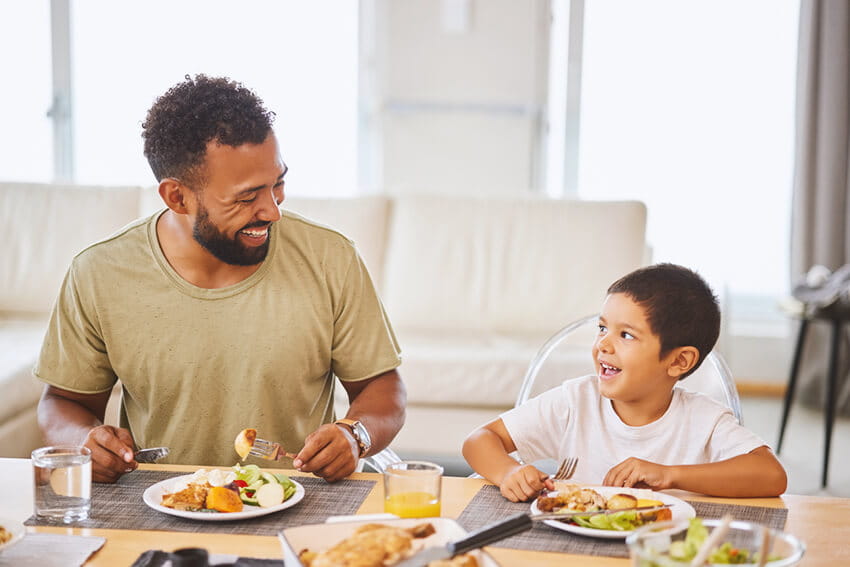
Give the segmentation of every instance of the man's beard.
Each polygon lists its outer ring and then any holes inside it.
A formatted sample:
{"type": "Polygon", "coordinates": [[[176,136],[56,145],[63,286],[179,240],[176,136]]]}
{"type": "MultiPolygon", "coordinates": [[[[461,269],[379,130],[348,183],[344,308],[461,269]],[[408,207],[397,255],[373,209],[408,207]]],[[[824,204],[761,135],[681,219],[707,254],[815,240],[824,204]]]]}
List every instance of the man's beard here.
{"type": "Polygon", "coordinates": [[[230,265],[249,266],[261,263],[267,256],[271,234],[271,226],[267,223],[256,223],[246,226],[241,229],[269,226],[269,234],[266,241],[262,245],[255,247],[246,247],[238,239],[238,234],[231,238],[224,234],[210,221],[208,211],[200,202],[198,214],[193,227],[193,236],[196,241],[218,259],[230,265]]]}

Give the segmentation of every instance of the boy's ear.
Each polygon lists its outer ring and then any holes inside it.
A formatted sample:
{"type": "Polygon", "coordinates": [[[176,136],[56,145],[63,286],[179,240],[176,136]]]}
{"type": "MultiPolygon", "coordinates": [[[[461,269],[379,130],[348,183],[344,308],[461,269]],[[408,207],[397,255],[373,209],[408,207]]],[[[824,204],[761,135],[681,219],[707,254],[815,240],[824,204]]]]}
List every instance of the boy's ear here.
{"type": "Polygon", "coordinates": [[[187,194],[190,190],[178,181],[172,178],[163,178],[159,184],[158,191],[163,201],[168,208],[178,214],[188,214],[188,209],[186,205],[187,194]]]}
{"type": "Polygon", "coordinates": [[[674,348],[670,355],[668,367],[668,375],[678,378],[690,371],[699,361],[699,352],[696,347],[688,346],[674,348]]]}

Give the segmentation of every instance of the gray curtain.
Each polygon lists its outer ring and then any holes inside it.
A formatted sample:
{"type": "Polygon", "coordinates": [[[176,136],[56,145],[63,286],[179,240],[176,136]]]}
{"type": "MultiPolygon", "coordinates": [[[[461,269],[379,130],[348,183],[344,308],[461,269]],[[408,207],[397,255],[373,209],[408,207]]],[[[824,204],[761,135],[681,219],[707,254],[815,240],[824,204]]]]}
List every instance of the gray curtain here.
{"type": "MultiPolygon", "coordinates": [[[[812,265],[821,264],[834,271],[850,261],[850,192],[848,185],[848,171],[850,167],[850,3],[845,0],[801,0],[796,113],[796,154],[792,209],[791,244],[791,270],[792,286],[812,265]]],[[[829,333],[825,324],[816,322],[811,325],[803,358],[798,386],[799,398],[804,404],[821,407],[828,359],[829,333]]],[[[837,412],[850,415],[850,385],[847,380],[850,345],[850,331],[845,331],[842,344],[841,376],[837,412]]]]}

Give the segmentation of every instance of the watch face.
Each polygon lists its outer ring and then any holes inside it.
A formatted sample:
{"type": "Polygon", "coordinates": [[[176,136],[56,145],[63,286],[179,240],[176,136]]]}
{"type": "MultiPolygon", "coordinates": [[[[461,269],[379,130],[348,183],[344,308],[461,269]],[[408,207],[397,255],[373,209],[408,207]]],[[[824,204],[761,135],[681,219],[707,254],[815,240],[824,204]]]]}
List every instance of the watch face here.
{"type": "Polygon", "coordinates": [[[369,434],[365,427],[361,422],[357,421],[354,426],[354,431],[359,440],[364,448],[364,452],[368,450],[371,446],[371,439],[369,434]]]}

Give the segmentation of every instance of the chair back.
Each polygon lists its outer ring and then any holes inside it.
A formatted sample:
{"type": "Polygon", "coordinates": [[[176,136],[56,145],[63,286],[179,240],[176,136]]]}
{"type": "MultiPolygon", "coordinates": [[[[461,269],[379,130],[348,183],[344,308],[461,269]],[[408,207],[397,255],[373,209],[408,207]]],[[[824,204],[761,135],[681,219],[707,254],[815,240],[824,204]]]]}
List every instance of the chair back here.
{"type": "MultiPolygon", "coordinates": [[[[565,380],[579,377],[595,373],[591,349],[597,330],[598,314],[593,314],[581,318],[565,326],[549,338],[539,350],[529,365],[520,388],[515,405],[520,405],[532,397],[557,386],[565,380]]],[[[712,351],[696,371],[678,384],[679,387],[706,394],[730,408],[739,423],[743,423],[740,401],[731,371],[719,352],[712,351]]]]}

